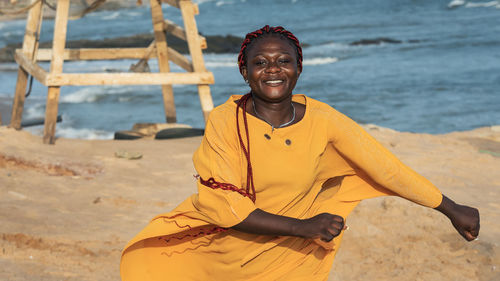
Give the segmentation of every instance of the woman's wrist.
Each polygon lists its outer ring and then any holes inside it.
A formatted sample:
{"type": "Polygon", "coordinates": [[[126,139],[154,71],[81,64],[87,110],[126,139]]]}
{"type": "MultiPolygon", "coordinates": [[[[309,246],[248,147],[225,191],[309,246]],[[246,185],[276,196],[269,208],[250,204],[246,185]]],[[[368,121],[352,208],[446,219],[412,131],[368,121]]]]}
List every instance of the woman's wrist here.
{"type": "Polygon", "coordinates": [[[445,215],[449,218],[452,216],[456,205],[456,203],[444,195],[442,195],[442,200],[439,206],[435,208],[435,209],[439,211],[445,215]]]}

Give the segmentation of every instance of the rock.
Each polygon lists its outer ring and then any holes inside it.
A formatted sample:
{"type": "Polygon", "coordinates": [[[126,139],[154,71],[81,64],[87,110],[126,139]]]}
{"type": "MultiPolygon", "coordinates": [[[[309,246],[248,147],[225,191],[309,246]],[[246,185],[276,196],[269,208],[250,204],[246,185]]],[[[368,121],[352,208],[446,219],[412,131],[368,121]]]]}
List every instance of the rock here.
{"type": "Polygon", "coordinates": [[[350,43],[349,45],[355,46],[360,45],[379,45],[383,43],[398,44],[402,43],[403,41],[395,39],[383,37],[377,37],[379,38],[369,39],[363,39],[350,43]]]}

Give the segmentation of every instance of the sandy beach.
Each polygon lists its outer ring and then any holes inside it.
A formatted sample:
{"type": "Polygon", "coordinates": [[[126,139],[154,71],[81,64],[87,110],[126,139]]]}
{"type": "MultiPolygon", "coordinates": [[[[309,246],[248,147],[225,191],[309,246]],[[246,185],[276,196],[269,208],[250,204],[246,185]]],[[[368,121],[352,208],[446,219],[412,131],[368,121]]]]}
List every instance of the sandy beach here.
{"type": "MultiPolygon", "coordinates": [[[[0,252],[0,280],[119,280],[119,267],[120,253],[127,240],[133,237],[156,214],[170,210],[192,193],[196,192],[193,166],[191,160],[192,154],[201,141],[200,137],[171,140],[143,140],[131,141],[58,139],[55,145],[43,145],[40,137],[1,126],[0,131],[0,252]],[[140,159],[132,160],[116,157],[115,152],[142,155],[140,159]]],[[[430,179],[447,195],[458,202],[478,207],[481,213],[481,232],[479,241],[468,243],[458,235],[444,216],[434,210],[421,207],[396,197],[380,198],[364,201],[347,220],[349,227],[329,280],[500,280],[500,179],[500,126],[442,135],[403,133],[376,126],[366,126],[367,130],[409,165],[430,179]]]]}

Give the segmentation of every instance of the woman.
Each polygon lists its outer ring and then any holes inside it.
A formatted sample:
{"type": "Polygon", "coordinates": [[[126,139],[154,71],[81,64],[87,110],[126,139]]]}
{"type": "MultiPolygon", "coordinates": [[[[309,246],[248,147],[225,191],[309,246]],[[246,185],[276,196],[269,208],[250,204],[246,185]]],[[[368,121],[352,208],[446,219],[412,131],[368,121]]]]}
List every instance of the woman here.
{"type": "Polygon", "coordinates": [[[398,195],[419,204],[436,209],[449,217],[457,231],[468,241],[475,239],[479,231],[479,214],[476,209],[456,204],[445,196],[427,180],[402,163],[354,122],[328,105],[302,95],[291,95],[302,70],[302,50],[295,36],[281,27],[265,27],[246,35],[238,60],[241,74],[252,90],[245,96],[231,96],[227,102],[213,110],[206,125],[205,137],[193,157],[198,176],[198,194],[194,194],[171,212],[158,216],[128,244],[122,255],[121,272],[123,280],[305,280],[326,280],[345,227],[345,218],[361,200],[384,195],[398,195]]]}

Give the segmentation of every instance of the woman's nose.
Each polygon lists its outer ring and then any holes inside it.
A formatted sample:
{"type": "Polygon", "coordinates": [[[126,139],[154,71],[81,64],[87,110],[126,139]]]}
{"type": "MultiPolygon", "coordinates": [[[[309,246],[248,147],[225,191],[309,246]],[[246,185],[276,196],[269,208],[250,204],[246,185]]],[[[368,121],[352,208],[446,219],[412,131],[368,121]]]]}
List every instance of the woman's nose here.
{"type": "Polygon", "coordinates": [[[273,72],[278,72],[282,69],[279,66],[277,61],[270,61],[270,63],[269,61],[266,69],[266,72],[275,73],[273,72]]]}

